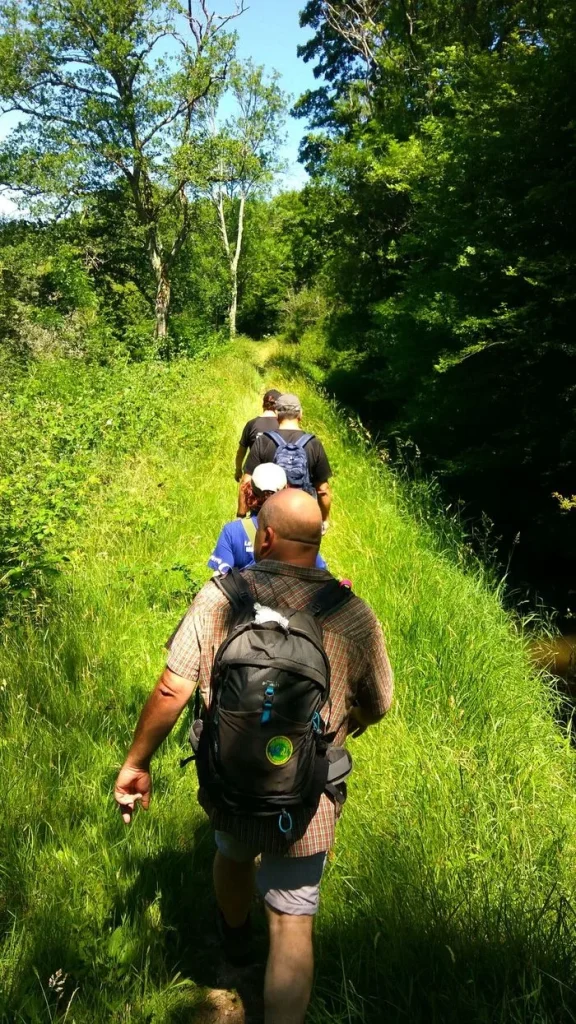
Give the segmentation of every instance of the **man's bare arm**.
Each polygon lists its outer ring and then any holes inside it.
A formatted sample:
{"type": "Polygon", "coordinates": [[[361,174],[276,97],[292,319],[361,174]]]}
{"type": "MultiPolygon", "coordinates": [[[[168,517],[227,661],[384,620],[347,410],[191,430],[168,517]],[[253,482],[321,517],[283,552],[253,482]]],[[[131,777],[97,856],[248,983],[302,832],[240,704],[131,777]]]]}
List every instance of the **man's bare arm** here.
{"type": "Polygon", "coordinates": [[[325,482],[318,485],[316,489],[318,501],[320,508],[323,522],[328,521],[332,500],[332,495],[330,486],[328,482],[325,482]]]}
{"type": "Polygon", "coordinates": [[[195,689],[196,683],[176,674],[166,667],[143,708],[136,728],[133,741],[124,765],[140,768],[148,768],[152,756],[171,731],[195,689]]]}
{"type": "Polygon", "coordinates": [[[239,444],[237,451],[235,461],[235,480],[240,483],[242,476],[242,470],[247,451],[248,449],[239,444]]]}
{"type": "Polygon", "coordinates": [[[166,668],[148,699],[141,713],[130,750],[115,783],[114,796],[119,808],[124,822],[129,825],[138,802],[146,810],[149,806],[152,788],[150,769],[150,759],[173,727],[193,692],[196,684],[192,681],[173,672],[166,668]]]}
{"type": "Polygon", "coordinates": [[[245,484],[251,480],[251,475],[244,473],[241,478],[239,484],[237,503],[237,517],[241,517],[246,516],[248,509],[246,502],[244,490],[245,484]]]}

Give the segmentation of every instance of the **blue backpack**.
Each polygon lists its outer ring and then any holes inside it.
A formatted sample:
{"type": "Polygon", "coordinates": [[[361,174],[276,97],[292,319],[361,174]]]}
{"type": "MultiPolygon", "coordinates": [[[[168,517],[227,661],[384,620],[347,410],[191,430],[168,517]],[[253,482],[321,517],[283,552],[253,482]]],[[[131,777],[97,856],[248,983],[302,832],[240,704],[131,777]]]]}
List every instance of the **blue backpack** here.
{"type": "Polygon", "coordinates": [[[302,489],[316,498],[316,492],[311,482],[307,455],[305,450],[306,446],[313,438],[314,434],[303,434],[296,442],[288,442],[282,438],[280,434],[274,431],[266,432],[266,436],[272,439],[277,446],[273,461],[277,465],[284,469],[290,487],[302,489]]]}

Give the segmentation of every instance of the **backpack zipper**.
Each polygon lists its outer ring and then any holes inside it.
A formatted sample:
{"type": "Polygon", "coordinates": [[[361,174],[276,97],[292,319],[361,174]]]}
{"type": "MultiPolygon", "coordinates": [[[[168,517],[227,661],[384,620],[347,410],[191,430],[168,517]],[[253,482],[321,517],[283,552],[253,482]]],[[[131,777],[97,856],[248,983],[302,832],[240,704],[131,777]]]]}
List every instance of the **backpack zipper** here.
{"type": "Polygon", "coordinates": [[[270,721],[273,701],[275,693],[275,685],[269,682],[264,692],[264,700],[261,718],[261,724],[264,724],[270,721]]]}

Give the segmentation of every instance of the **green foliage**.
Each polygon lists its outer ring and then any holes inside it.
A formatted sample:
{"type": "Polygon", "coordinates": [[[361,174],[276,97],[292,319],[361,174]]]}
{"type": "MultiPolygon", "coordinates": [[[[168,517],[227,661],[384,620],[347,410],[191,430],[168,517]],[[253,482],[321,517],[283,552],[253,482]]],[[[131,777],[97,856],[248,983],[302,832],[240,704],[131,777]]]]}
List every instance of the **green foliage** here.
{"type": "MultiPolygon", "coordinates": [[[[302,380],[267,362],[275,348],[239,342],[210,361],[98,371],[110,380],[109,407],[115,386],[130,389],[125,424],[139,450],[124,459],[118,436],[109,448],[97,442],[90,509],[74,531],[67,567],[49,604],[32,619],[6,622],[0,646],[0,767],[4,781],[0,836],[0,1021],[63,1021],[85,1024],[167,1024],[195,1018],[207,988],[221,987],[210,876],[213,842],[195,798],[195,777],[177,767],[187,739],[184,721],[153,761],[155,789],[151,809],[125,830],[111,801],[111,787],[145,697],[163,663],[163,645],[208,573],[205,563],[219,527],[234,511],[233,465],[239,425],[258,409],[263,387],[270,382],[302,394],[307,426],[324,440],[335,469],[333,524],[322,545],[333,572],[353,578],[355,590],[371,602],[384,626],[396,675],[396,703],[388,719],[353,744],[355,767],[335,849],[327,868],[316,930],[316,982],[309,1014],[311,1022],[382,1021],[424,1024],[567,1023],[574,1015],[574,751],[552,718],[557,704],[547,684],[532,673],[525,647],[478,568],[422,510],[334,406],[302,380]],[[163,412],[146,413],[155,390],[162,392],[163,412]]],[[[53,363],[55,389],[60,389],[61,364],[53,363]]],[[[254,915],[260,935],[264,927],[259,909],[254,915]]]]}
{"type": "Polygon", "coordinates": [[[0,5],[0,110],[23,115],[0,148],[0,182],[23,193],[28,203],[35,200],[39,209],[67,211],[85,197],[102,192],[120,178],[126,187],[125,195],[147,251],[155,284],[156,332],[160,339],[166,339],[172,267],[192,229],[188,194],[198,175],[197,140],[194,135],[195,119],[206,98],[221,91],[233,55],[234,39],[224,28],[244,8],[241,0],[229,16],[221,19],[204,4],[194,8],[174,0],[167,4],[152,0],[95,0],[87,10],[84,0],[28,0],[24,3],[5,0],[0,5]]]}
{"type": "Polygon", "coordinates": [[[280,325],[283,337],[287,341],[293,343],[301,341],[305,333],[314,328],[321,329],[327,315],[327,300],[320,290],[312,290],[305,287],[297,292],[291,291],[283,304],[280,325]]]}
{"type": "Polygon", "coordinates": [[[246,216],[246,202],[265,196],[281,166],[276,153],[282,141],[282,129],[287,107],[287,98],[279,86],[279,75],[275,71],[268,79],[263,68],[256,66],[250,61],[234,64],[231,69],[229,95],[235,107],[234,113],[220,127],[216,125],[217,104],[208,102],[205,106],[205,137],[203,141],[206,162],[204,192],[213,204],[224,255],[229,271],[229,294],[228,315],[230,338],[236,336],[240,269],[243,262],[243,245],[246,216]]]}
{"type": "MultiPolygon", "coordinates": [[[[88,511],[95,489],[112,482],[118,457],[137,451],[150,431],[158,432],[171,414],[170,403],[183,367],[177,362],[170,369],[156,362],[135,367],[119,365],[109,369],[73,360],[42,361],[12,373],[3,391],[0,417],[0,611],[27,603],[37,608],[48,580],[69,556],[75,524],[88,511]]],[[[197,355],[209,353],[216,341],[205,335],[200,343],[185,345],[197,355]]]]}
{"type": "Polygon", "coordinates": [[[4,228],[0,236],[0,347],[18,357],[74,356],[103,361],[113,357],[120,346],[114,338],[105,317],[101,315],[100,302],[84,260],[81,248],[58,233],[35,230],[24,223],[4,228]]]}
{"type": "Polygon", "coordinates": [[[576,508],[576,495],[564,496],[556,492],[552,496],[557,500],[560,507],[563,512],[568,512],[576,508]]]}
{"type": "Polygon", "coordinates": [[[213,138],[215,162],[213,178],[219,193],[221,188],[229,198],[243,194],[247,197],[264,192],[281,166],[278,159],[278,150],[284,140],[282,131],[289,97],[280,88],[280,76],[276,71],[267,76],[264,66],[255,66],[252,60],[243,63],[235,62],[230,71],[229,84],[230,98],[234,105],[234,114],[226,119],[222,127],[213,138]]]}
{"type": "MultiPolygon", "coordinates": [[[[246,231],[243,260],[240,267],[239,320],[242,329],[253,337],[287,330],[288,310],[308,301],[304,296],[300,299],[296,294],[307,287],[305,283],[322,274],[325,251],[326,230],[334,219],[332,197],[327,190],[318,188],[313,203],[309,203],[302,192],[282,192],[267,201],[252,200],[246,206],[246,231]]],[[[299,333],[306,325],[323,318],[325,303],[323,288],[317,288],[308,313],[294,329],[299,333]]]]}
{"type": "Polygon", "coordinates": [[[302,53],[324,71],[328,84],[303,97],[297,107],[316,127],[302,149],[316,180],[303,194],[303,202],[313,209],[328,189],[335,213],[317,228],[325,252],[313,278],[325,291],[331,310],[326,335],[334,354],[335,374],[327,381],[343,397],[353,400],[378,430],[413,438],[452,495],[464,495],[475,514],[485,509],[503,531],[506,545],[521,531],[516,559],[535,562],[543,548],[555,552],[559,572],[567,554],[576,560],[576,546],[562,522],[551,492],[568,493],[575,469],[576,361],[574,334],[576,248],[570,227],[576,214],[571,176],[574,130],[576,34],[568,7],[545,3],[477,4],[359,0],[326,4],[313,0],[304,7],[303,23],[315,31],[302,53]]]}

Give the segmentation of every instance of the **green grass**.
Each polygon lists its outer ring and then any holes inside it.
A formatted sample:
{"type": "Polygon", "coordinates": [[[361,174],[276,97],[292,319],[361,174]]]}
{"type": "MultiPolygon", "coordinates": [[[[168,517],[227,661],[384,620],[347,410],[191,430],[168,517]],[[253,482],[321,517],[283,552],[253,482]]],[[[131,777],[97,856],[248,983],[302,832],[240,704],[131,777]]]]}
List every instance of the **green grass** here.
{"type": "Polygon", "coordinates": [[[172,371],[173,395],[136,453],[121,460],[100,453],[102,477],[109,470],[109,483],[94,491],[92,505],[71,532],[68,564],[52,598],[34,618],[8,622],[0,647],[1,863],[0,919],[3,931],[0,1018],[4,1023],[43,1021],[170,1024],[194,1020],[206,989],[219,983],[210,891],[211,836],[195,800],[194,772],[177,767],[187,725],[183,721],[154,762],[155,794],[150,812],[125,830],[110,800],[111,787],[142,703],[163,663],[163,644],[208,573],[204,566],[218,528],[234,511],[233,457],[242,423],[256,412],[264,385],[290,385],[303,395],[307,425],[326,442],[335,473],[333,527],[323,545],[333,572],[352,577],[357,592],[371,602],[384,625],[397,682],[395,707],[386,721],[355,744],[356,769],[325,883],[317,930],[317,978],[309,1021],[518,1022],[576,1021],[574,785],[574,756],[567,739],[554,724],[552,695],[531,670],[525,646],[477,569],[464,571],[452,546],[411,512],[402,487],[348,429],[335,408],[306,384],[265,366],[271,347],[240,343],[207,363],[181,363],[172,371]],[[49,979],[60,969],[67,977],[60,995],[49,979]]]}

